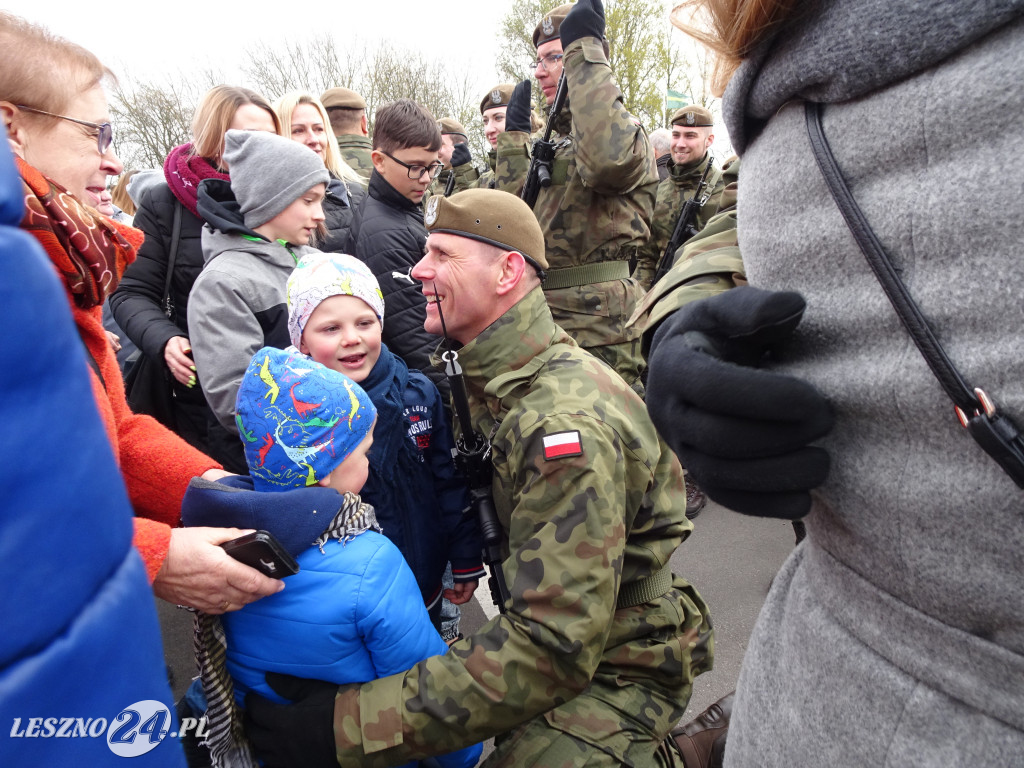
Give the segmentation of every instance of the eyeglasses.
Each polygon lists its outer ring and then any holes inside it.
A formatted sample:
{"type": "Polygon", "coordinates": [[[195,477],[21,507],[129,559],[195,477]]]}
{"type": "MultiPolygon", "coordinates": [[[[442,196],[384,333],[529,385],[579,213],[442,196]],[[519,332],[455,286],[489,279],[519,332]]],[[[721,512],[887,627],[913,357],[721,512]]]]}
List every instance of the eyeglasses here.
{"type": "Polygon", "coordinates": [[[410,165],[400,160],[387,152],[380,150],[382,154],[386,156],[403,167],[407,169],[407,174],[409,179],[419,180],[425,172],[428,174],[430,179],[435,179],[445,166],[439,162],[435,162],[427,166],[421,165],[410,165]]]}
{"type": "Polygon", "coordinates": [[[549,54],[539,58],[537,61],[533,62],[534,69],[539,68],[543,69],[545,71],[549,71],[549,67],[553,66],[562,60],[564,54],[558,53],[560,54],[549,54]]]}
{"type": "Polygon", "coordinates": [[[23,105],[16,105],[20,109],[26,111],[45,115],[69,121],[89,127],[97,131],[97,147],[101,156],[106,154],[112,144],[113,138],[113,130],[110,123],[97,124],[79,119],[53,113],[23,105]]]}

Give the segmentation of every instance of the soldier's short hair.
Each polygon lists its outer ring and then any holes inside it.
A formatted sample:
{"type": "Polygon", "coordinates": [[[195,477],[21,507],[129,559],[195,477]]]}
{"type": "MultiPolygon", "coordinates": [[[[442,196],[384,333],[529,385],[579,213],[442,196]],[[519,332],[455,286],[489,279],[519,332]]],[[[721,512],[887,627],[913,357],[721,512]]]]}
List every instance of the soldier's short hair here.
{"type": "Polygon", "coordinates": [[[429,151],[437,151],[441,145],[441,134],[434,117],[425,107],[410,99],[399,99],[382,107],[376,111],[373,134],[373,149],[391,153],[403,149],[424,147],[429,151]]]}

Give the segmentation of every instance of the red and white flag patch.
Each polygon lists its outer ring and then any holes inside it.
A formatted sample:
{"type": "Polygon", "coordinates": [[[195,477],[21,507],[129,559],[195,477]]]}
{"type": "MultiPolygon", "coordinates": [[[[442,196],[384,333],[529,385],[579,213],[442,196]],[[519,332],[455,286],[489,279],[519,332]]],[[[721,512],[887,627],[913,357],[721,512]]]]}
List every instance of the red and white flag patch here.
{"type": "Polygon", "coordinates": [[[543,436],[543,445],[544,457],[546,461],[560,458],[584,455],[579,431],[573,430],[543,436]]]}

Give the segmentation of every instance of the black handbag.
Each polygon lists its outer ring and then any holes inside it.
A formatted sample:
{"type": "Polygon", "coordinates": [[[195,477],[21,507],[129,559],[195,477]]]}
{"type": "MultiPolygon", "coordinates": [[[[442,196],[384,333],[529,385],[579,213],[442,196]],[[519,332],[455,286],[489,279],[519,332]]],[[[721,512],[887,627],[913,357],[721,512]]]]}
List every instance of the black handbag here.
{"type": "Polygon", "coordinates": [[[946,354],[920,309],[914,301],[849,190],[825,136],[821,120],[822,104],[807,102],[805,106],[805,119],[811,146],[818,166],[843,217],[900,319],[938,381],[954,404],[958,419],[984,451],[994,459],[1019,487],[1024,488],[1024,439],[1016,426],[1008,416],[999,413],[993,400],[980,388],[971,388],[946,354]]]}
{"type": "MultiPolygon", "coordinates": [[[[155,361],[139,349],[126,363],[125,394],[128,405],[134,413],[150,415],[170,429],[175,430],[176,426],[172,375],[163,360],[155,361]]],[[[171,282],[177,254],[181,227],[181,202],[175,201],[171,246],[167,266],[162,304],[165,314],[173,321],[174,307],[170,294],[171,282]]]]}

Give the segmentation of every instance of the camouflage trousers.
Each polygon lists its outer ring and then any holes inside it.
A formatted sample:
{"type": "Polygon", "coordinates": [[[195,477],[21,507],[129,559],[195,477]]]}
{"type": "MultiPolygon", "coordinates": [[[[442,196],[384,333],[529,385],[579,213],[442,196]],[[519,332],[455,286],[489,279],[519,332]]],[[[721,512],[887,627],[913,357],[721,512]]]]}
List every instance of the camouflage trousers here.
{"type": "Polygon", "coordinates": [[[481,768],[591,768],[621,766],[640,768],[684,768],[677,752],[664,744],[669,731],[677,725],[683,716],[691,694],[693,678],[711,668],[713,659],[713,633],[706,605],[694,588],[677,578],[675,582],[676,595],[687,614],[686,629],[687,643],[675,676],[664,667],[665,676],[656,683],[650,678],[643,684],[620,675],[604,675],[599,672],[579,696],[495,738],[495,750],[481,763],[481,768]],[[674,676],[675,684],[668,682],[674,676]]]}

